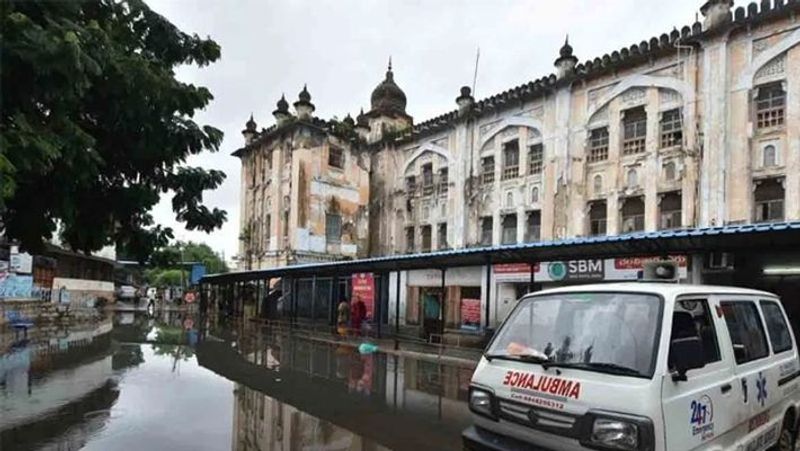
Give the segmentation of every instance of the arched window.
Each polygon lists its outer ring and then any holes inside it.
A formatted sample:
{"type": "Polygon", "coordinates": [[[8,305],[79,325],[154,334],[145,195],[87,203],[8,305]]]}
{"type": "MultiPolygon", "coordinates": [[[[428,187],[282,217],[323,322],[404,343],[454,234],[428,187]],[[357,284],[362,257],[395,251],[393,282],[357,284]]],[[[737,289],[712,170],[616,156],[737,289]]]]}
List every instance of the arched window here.
{"type": "Polygon", "coordinates": [[[601,175],[598,174],[594,176],[593,183],[593,190],[594,194],[597,194],[602,193],[603,189],[603,180],[601,175]]]}
{"type": "Polygon", "coordinates": [[[506,195],[506,201],[505,206],[511,208],[509,207],[513,207],[514,201],[512,192],[508,192],[506,195]]]}
{"type": "Polygon", "coordinates": [[[675,180],[676,176],[675,169],[675,163],[673,162],[668,162],[664,164],[663,169],[663,173],[664,179],[670,181],[675,180]]]}
{"type": "Polygon", "coordinates": [[[771,167],[777,165],[777,153],[775,145],[768,145],[763,148],[763,167],[771,167]]]}
{"type": "Polygon", "coordinates": [[[626,185],[629,187],[633,187],[637,186],[638,182],[638,180],[637,173],[635,169],[631,169],[627,172],[626,185]]]}
{"type": "Polygon", "coordinates": [[[531,202],[534,203],[538,203],[539,201],[539,188],[537,187],[533,187],[531,191],[531,202]]]}

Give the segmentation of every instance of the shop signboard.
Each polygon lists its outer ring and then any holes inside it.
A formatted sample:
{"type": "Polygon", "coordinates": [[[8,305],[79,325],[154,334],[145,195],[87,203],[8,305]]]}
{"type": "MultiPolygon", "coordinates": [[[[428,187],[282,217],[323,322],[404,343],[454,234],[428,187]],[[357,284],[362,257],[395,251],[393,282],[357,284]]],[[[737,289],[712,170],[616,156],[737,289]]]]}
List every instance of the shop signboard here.
{"type": "MultiPolygon", "coordinates": [[[[535,282],[613,281],[636,280],[645,263],[657,260],[661,257],[653,256],[639,257],[614,258],[606,259],[592,259],[548,262],[535,263],[534,268],[534,278],[535,282]]],[[[504,264],[493,265],[494,278],[499,282],[525,282],[530,280],[530,265],[525,263],[519,264],[504,264]]],[[[679,279],[684,279],[688,277],[688,257],[684,255],[673,255],[668,258],[677,263],[679,279]]]]}
{"type": "MultiPolygon", "coordinates": [[[[634,257],[610,259],[606,259],[606,270],[607,278],[614,280],[637,280],[639,273],[643,268],[646,263],[662,259],[659,257],[650,256],[652,257],[634,257]]],[[[688,276],[688,257],[685,255],[672,255],[667,257],[678,265],[678,275],[679,279],[686,279],[688,276]]]]}
{"type": "MultiPolygon", "coordinates": [[[[476,287],[480,286],[483,279],[484,269],[479,266],[474,266],[470,267],[460,267],[448,268],[445,273],[445,286],[472,286],[476,287]]],[[[435,269],[428,269],[424,270],[412,270],[408,271],[408,286],[431,287],[437,287],[441,286],[442,278],[442,271],[435,269]]]]}
{"type": "Polygon", "coordinates": [[[481,303],[480,299],[464,298],[461,301],[461,329],[477,330],[480,328],[481,314],[481,303]]]}
{"type": "Polygon", "coordinates": [[[366,318],[368,321],[374,319],[375,288],[374,281],[374,277],[372,273],[358,273],[352,275],[352,300],[360,299],[366,305],[366,318]]]}
{"type": "Polygon", "coordinates": [[[602,281],[605,277],[604,264],[603,260],[597,259],[586,259],[582,260],[557,261],[542,263],[534,275],[535,281],[540,282],[583,281],[602,281]]]}

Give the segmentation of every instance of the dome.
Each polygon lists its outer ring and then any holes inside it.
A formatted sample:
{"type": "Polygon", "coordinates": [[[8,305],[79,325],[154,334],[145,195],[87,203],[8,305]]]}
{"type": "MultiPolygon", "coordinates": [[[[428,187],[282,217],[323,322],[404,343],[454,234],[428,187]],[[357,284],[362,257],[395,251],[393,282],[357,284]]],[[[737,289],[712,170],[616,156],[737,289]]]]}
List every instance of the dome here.
{"type": "Polygon", "coordinates": [[[254,119],[252,112],[251,115],[249,119],[246,123],[245,126],[245,130],[249,132],[255,132],[257,127],[257,125],[254,119]]]}
{"type": "Polygon", "coordinates": [[[373,91],[371,95],[371,110],[375,112],[401,114],[405,115],[405,109],[407,101],[404,93],[394,81],[393,77],[393,73],[390,62],[385,78],[373,91]]]}
{"type": "Polygon", "coordinates": [[[569,44],[568,39],[568,35],[563,46],[561,47],[560,52],[560,56],[563,58],[572,57],[573,55],[573,49],[571,45],[569,44]]]}
{"type": "Polygon", "coordinates": [[[307,89],[307,85],[304,84],[303,90],[299,93],[298,97],[300,101],[306,102],[310,102],[311,98],[310,94],[307,89]]]}
{"type": "Polygon", "coordinates": [[[289,106],[289,105],[285,98],[285,95],[282,95],[282,96],[279,100],[276,105],[277,107],[276,111],[281,112],[288,112],[289,106]]]}

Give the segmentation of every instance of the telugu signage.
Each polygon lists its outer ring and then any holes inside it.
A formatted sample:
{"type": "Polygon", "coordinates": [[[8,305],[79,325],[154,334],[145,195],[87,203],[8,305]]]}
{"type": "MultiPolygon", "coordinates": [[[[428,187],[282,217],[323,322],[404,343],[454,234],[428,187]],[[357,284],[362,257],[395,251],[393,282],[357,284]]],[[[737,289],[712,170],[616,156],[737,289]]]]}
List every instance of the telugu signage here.
{"type": "Polygon", "coordinates": [[[358,299],[365,303],[366,311],[366,318],[368,321],[374,319],[375,290],[374,277],[372,273],[358,273],[352,275],[352,298],[354,302],[358,299]]]}

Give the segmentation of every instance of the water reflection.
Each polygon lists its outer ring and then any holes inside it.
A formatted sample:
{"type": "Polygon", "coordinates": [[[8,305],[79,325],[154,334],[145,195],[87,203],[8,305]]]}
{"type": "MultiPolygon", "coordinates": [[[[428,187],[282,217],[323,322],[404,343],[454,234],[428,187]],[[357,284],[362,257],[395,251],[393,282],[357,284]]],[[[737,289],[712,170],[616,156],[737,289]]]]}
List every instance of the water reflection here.
{"type": "Polygon", "coordinates": [[[0,449],[71,450],[183,449],[284,450],[326,449],[331,450],[460,449],[459,432],[470,422],[465,402],[471,369],[376,353],[363,355],[346,346],[278,333],[270,330],[204,321],[190,312],[127,312],[114,314],[112,320],[89,328],[42,331],[21,342],[0,333],[0,449]]]}
{"type": "Polygon", "coordinates": [[[223,342],[206,341],[197,348],[201,365],[237,382],[234,447],[238,450],[356,449],[460,449],[459,433],[471,421],[465,402],[472,368],[447,365],[379,353],[363,355],[350,347],[293,336],[270,334],[267,329],[255,333],[241,334],[233,346],[223,342]],[[275,415],[282,415],[277,428],[275,415]]]}

